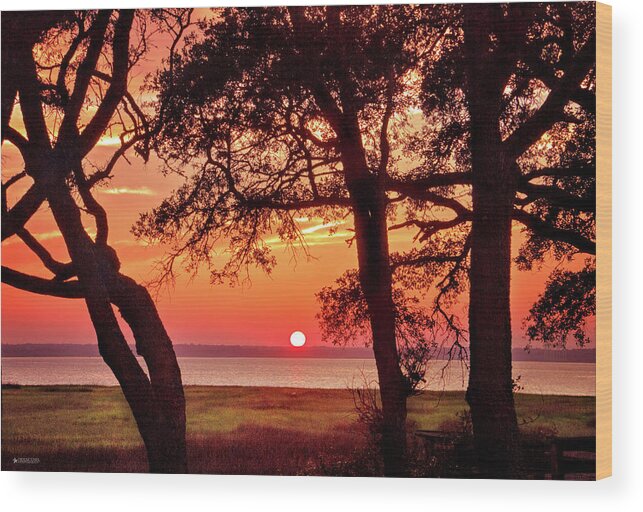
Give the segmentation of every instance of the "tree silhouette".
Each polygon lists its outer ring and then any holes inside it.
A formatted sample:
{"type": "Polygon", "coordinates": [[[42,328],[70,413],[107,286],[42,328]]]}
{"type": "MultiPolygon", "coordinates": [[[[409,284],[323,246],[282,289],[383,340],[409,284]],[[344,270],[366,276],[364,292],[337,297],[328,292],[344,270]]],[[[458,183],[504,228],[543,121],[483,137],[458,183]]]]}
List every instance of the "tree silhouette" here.
{"type": "MultiPolygon", "coordinates": [[[[463,169],[470,169],[471,204],[460,200],[460,211],[449,225],[415,223],[428,239],[440,229],[471,222],[469,327],[471,368],[467,399],[471,407],[474,432],[481,465],[488,476],[507,477],[518,475],[518,431],[512,392],[510,303],[511,239],[512,220],[521,223],[529,235],[518,259],[520,268],[529,268],[549,254],[561,260],[580,252],[595,255],[594,213],[595,203],[594,129],[595,125],[594,72],[595,60],[594,5],[582,4],[496,4],[465,5],[455,18],[453,36],[440,59],[425,68],[424,85],[425,109],[439,112],[444,129],[425,144],[430,159],[438,163],[445,160],[460,161],[463,169]]],[[[547,339],[577,329],[593,310],[591,292],[575,290],[568,296],[566,313],[574,318],[552,330],[552,319],[557,314],[554,299],[563,297],[562,281],[572,282],[571,273],[553,275],[547,290],[531,311],[528,333],[532,339],[547,339]]],[[[585,291],[591,283],[591,272],[581,271],[585,291]]]]}
{"type": "MultiPolygon", "coordinates": [[[[511,220],[521,223],[529,235],[518,262],[523,268],[541,262],[547,253],[563,259],[578,251],[593,254],[593,73],[592,13],[589,4],[521,5],[228,9],[219,14],[157,80],[161,100],[155,148],[170,170],[182,173],[187,165],[198,167],[186,184],[135,226],[136,235],[173,245],[162,274],[171,278],[177,258],[185,256],[191,272],[204,262],[211,266],[213,281],[236,280],[250,264],[268,271],[276,263],[264,238],[275,233],[290,244],[305,243],[294,217],[304,214],[320,217],[328,224],[352,215],[359,268],[320,293],[325,329],[331,341],[341,336],[371,336],[378,370],[383,418],[382,452],[387,475],[404,474],[407,379],[401,361],[395,286],[435,293],[430,319],[439,318],[458,349],[466,333],[448,308],[470,282],[469,331],[471,346],[471,374],[468,395],[481,465],[489,476],[517,475],[517,425],[512,393],[509,295],[511,220]],[[417,244],[407,254],[389,254],[388,229],[418,229],[417,244]],[[211,256],[223,242],[231,256],[224,265],[215,265],[211,256]],[[344,309],[350,296],[364,303],[368,314],[355,307],[344,309]]],[[[535,330],[547,324],[539,321],[552,301],[544,297],[533,315],[535,330]]]]}
{"type": "Polygon", "coordinates": [[[15,174],[2,185],[2,239],[18,236],[54,276],[49,280],[2,266],[2,282],[32,293],[84,300],[96,333],[100,354],[115,375],[133,414],[146,448],[150,472],[187,472],[185,437],[185,403],[180,372],[171,342],[150,296],[145,288],[121,273],[117,254],[108,242],[109,223],[107,213],[93,195],[92,188],[110,176],[118,160],[132,147],[143,156],[147,154],[148,124],[142,110],[128,90],[128,73],[146,51],[146,24],[163,20],[179,38],[186,21],[187,11],[163,11],[143,12],[102,10],[98,11],[5,12],[2,17],[2,139],[16,146],[24,163],[24,171],[15,174]],[[24,226],[45,202],[49,207],[69,254],[70,262],[57,262],[45,247],[24,226]],[[86,157],[107,131],[119,134],[122,142],[105,166],[90,174],[85,169],[86,157]],[[148,370],[147,375],[130,349],[111,306],[116,306],[134,334],[137,353],[143,357],[148,370]],[[29,189],[10,206],[10,188],[19,180],[32,180],[29,189]],[[12,126],[12,112],[16,102],[20,105],[25,134],[12,126]],[[96,235],[92,239],[84,226],[81,211],[87,212],[94,222],[96,235]]]}
{"type": "MultiPolygon", "coordinates": [[[[444,338],[449,336],[445,334],[442,323],[438,322],[430,310],[422,305],[419,297],[408,294],[399,284],[394,285],[392,294],[396,324],[396,335],[399,363],[405,382],[406,395],[411,396],[417,392],[425,382],[429,362],[444,345],[444,338]]],[[[342,347],[353,341],[371,343],[373,338],[371,330],[369,310],[360,283],[357,271],[349,270],[336,280],[335,286],[324,287],[317,295],[321,308],[317,316],[321,323],[323,340],[342,347]]],[[[382,425],[373,425],[376,429],[382,425]]]]}
{"type": "MultiPolygon", "coordinates": [[[[393,266],[389,255],[388,219],[397,204],[405,202],[408,185],[401,177],[402,136],[417,98],[408,90],[422,60],[432,53],[446,30],[445,17],[429,15],[446,7],[382,6],[245,9],[226,9],[217,20],[206,25],[202,33],[176,63],[173,78],[161,73],[156,84],[167,107],[159,116],[164,118],[156,146],[169,168],[180,172],[187,164],[199,166],[190,181],[148,215],[143,216],[134,231],[140,236],[174,246],[164,264],[164,274],[171,277],[177,257],[187,255],[188,269],[195,270],[202,261],[210,264],[214,281],[237,278],[248,264],[269,270],[275,262],[263,237],[274,232],[290,244],[304,243],[295,218],[303,213],[323,218],[327,224],[352,215],[359,267],[353,276],[368,312],[368,326],[377,365],[383,417],[381,449],[387,476],[405,474],[405,427],[408,384],[400,364],[392,279],[393,266]],[[213,248],[225,239],[231,258],[221,267],[212,266],[213,248]]],[[[450,185],[456,177],[440,175],[425,181],[425,187],[450,185]]],[[[330,289],[320,296],[335,299],[330,289]]],[[[439,194],[433,194],[433,199],[448,201],[439,194]]]]}

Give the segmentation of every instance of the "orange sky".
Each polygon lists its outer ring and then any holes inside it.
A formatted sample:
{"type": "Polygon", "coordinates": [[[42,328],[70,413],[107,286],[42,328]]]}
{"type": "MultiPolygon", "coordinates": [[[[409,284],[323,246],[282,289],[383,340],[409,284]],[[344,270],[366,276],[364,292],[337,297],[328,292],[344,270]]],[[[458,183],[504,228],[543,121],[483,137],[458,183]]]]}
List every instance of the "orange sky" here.
{"type": "MultiPolygon", "coordinates": [[[[251,284],[234,288],[225,285],[211,286],[207,269],[191,280],[184,276],[179,277],[173,290],[162,292],[158,297],[158,307],[164,323],[175,343],[286,345],[293,330],[303,330],[310,345],[322,344],[315,315],[318,310],[315,294],[324,286],[330,284],[346,270],[357,265],[355,248],[346,245],[350,224],[341,225],[334,237],[315,219],[301,222],[314,259],[309,260],[300,252],[295,262],[289,251],[277,242],[273,246],[279,264],[269,277],[258,271],[251,273],[251,284]]],[[[151,209],[181,183],[177,176],[161,176],[159,161],[152,158],[147,165],[133,156],[130,165],[122,159],[109,184],[97,192],[97,197],[106,209],[110,220],[110,244],[119,252],[123,272],[143,282],[154,278],[154,262],[163,255],[164,247],[149,247],[135,240],[129,230],[141,212],[151,209]]],[[[49,342],[94,343],[95,336],[83,301],[40,296],[17,290],[2,284],[2,343],[49,342]]],[[[552,265],[545,265],[541,272],[514,272],[512,283],[512,309],[515,346],[524,346],[522,322],[530,306],[541,292],[552,265]]],[[[2,263],[20,271],[48,277],[38,261],[19,239],[14,237],[2,244],[2,263]]],[[[26,226],[59,259],[67,260],[63,242],[45,206],[26,226]]],[[[2,181],[21,169],[21,160],[15,148],[7,143],[2,146],[2,181]]],[[[90,161],[98,165],[107,159],[116,148],[105,139],[90,155],[90,161]]],[[[391,232],[391,251],[410,247],[410,232],[391,232]]],[[[143,70],[138,70],[138,80],[155,65],[151,55],[143,70]]],[[[28,186],[26,179],[15,186],[9,200],[28,186]]],[[[520,225],[514,227],[514,252],[519,248],[520,225]]],[[[19,128],[19,114],[12,124],[19,128]]],[[[88,219],[86,226],[93,226],[88,219]]]]}
{"type": "MultiPolygon", "coordinates": [[[[164,290],[158,297],[158,306],[163,320],[174,341],[178,343],[266,344],[271,345],[287,344],[290,332],[301,329],[308,336],[308,344],[322,344],[315,315],[318,310],[315,293],[332,282],[346,270],[357,265],[355,248],[347,246],[349,224],[342,225],[334,236],[329,236],[328,228],[321,227],[321,220],[311,219],[302,223],[313,259],[308,260],[302,251],[294,261],[291,252],[277,242],[273,245],[279,264],[269,277],[259,271],[251,272],[251,283],[245,286],[211,285],[205,269],[191,281],[186,275],[179,277],[173,290],[164,290]]],[[[108,212],[110,220],[110,242],[117,251],[123,265],[123,272],[143,282],[154,278],[154,262],[163,255],[164,247],[148,246],[136,241],[129,230],[140,212],[151,209],[181,181],[175,176],[164,177],[158,172],[159,164],[155,159],[146,165],[134,158],[131,166],[122,160],[108,186],[98,191],[97,196],[108,212]]],[[[39,296],[2,285],[2,341],[6,343],[49,342],[90,343],[96,340],[83,301],[39,296]]],[[[515,346],[524,346],[521,323],[530,306],[544,287],[544,280],[553,266],[545,265],[542,272],[522,272],[514,270],[512,282],[512,309],[515,346]]],[[[20,240],[14,237],[3,244],[2,260],[4,265],[46,277],[47,273],[20,240]]],[[[28,229],[60,259],[66,258],[63,242],[45,206],[28,224],[28,229]]],[[[12,173],[19,159],[13,147],[5,143],[3,147],[3,181],[12,173]]],[[[391,250],[398,250],[409,246],[409,232],[396,231],[391,233],[391,250]]],[[[92,154],[92,159],[106,158],[114,148],[98,147],[92,154]]],[[[519,247],[520,225],[514,225],[514,252],[519,247]]]]}

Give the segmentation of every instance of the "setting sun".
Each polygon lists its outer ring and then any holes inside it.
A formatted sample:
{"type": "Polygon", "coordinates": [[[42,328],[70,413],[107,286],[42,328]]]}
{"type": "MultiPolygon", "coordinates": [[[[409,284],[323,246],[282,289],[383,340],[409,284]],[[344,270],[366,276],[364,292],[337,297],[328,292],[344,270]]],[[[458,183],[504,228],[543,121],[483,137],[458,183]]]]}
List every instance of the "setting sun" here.
{"type": "Polygon", "coordinates": [[[148,472],[162,474],[201,474],[593,480],[611,473],[610,165],[610,14],[595,1],[536,2],[476,0],[462,4],[320,5],[148,9],[2,10],[1,15],[0,260],[1,471],[148,472]],[[535,429],[523,418],[539,418],[535,429]]]}
{"type": "Polygon", "coordinates": [[[293,347],[301,347],[305,344],[306,340],[306,337],[303,332],[300,331],[296,331],[291,334],[290,338],[290,342],[293,347]]]}

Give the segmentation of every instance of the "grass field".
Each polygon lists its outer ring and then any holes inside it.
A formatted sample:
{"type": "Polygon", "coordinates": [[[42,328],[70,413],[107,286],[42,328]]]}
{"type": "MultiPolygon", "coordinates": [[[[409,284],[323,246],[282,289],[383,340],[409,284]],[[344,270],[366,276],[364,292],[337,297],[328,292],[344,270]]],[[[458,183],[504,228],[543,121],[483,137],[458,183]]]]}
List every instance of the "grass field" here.
{"type": "MultiPolygon", "coordinates": [[[[279,388],[217,387],[187,386],[186,391],[189,468],[196,473],[257,474],[351,474],[347,462],[368,458],[368,448],[362,426],[358,424],[350,391],[279,388]]],[[[2,386],[2,470],[126,472],[146,470],[144,451],[130,412],[118,387],[58,386],[2,386]]],[[[563,436],[595,435],[595,399],[590,397],[542,396],[518,394],[516,400],[521,429],[527,433],[548,432],[563,436]]],[[[409,405],[409,419],[417,429],[450,429],[457,427],[459,414],[466,409],[463,393],[459,392],[427,393],[411,398],[409,405]]],[[[378,469],[366,468],[366,472],[378,469]]]]}

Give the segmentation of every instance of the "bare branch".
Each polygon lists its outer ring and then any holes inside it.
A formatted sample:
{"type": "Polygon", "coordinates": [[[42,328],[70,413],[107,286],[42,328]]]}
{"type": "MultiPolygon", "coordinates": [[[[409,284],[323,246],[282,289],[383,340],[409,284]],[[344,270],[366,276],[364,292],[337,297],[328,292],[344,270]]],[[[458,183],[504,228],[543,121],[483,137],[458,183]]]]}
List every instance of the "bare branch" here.
{"type": "Polygon", "coordinates": [[[17,147],[20,153],[24,155],[29,143],[19,132],[10,126],[7,126],[3,132],[2,137],[3,137],[3,141],[6,140],[10,142],[17,147]]]}
{"type": "Polygon", "coordinates": [[[45,200],[45,192],[43,186],[36,183],[30,187],[27,191],[16,203],[11,209],[2,213],[2,240],[16,234],[37,211],[45,200]]]}
{"type": "Polygon", "coordinates": [[[110,85],[94,116],[79,137],[79,155],[85,155],[95,146],[107,127],[127,88],[127,76],[129,69],[129,45],[130,29],[133,21],[134,11],[121,9],[115,30],[113,44],[113,70],[110,85]]]}
{"type": "Polygon", "coordinates": [[[89,184],[80,165],[74,168],[74,174],[77,184],[79,192],[85,206],[90,214],[94,217],[96,225],[96,244],[102,246],[106,245],[108,236],[109,228],[106,212],[102,206],[94,197],[89,184]]]}
{"type": "Polygon", "coordinates": [[[380,149],[379,178],[382,181],[386,175],[387,170],[390,157],[390,144],[388,138],[388,130],[391,117],[393,113],[395,86],[395,81],[393,69],[391,68],[387,82],[386,95],[386,105],[381,126],[380,135],[380,149]]]}
{"type": "Polygon", "coordinates": [[[2,184],[2,188],[4,192],[5,191],[14,184],[18,182],[20,180],[27,176],[27,175],[26,171],[21,171],[10,178],[5,182],[2,184]]]}
{"type": "Polygon", "coordinates": [[[105,35],[112,12],[111,10],[100,10],[95,20],[90,29],[90,42],[85,57],[77,69],[74,89],[65,110],[65,115],[61,126],[60,133],[61,138],[65,139],[69,137],[74,137],[78,129],[77,123],[83,106],[90,83],[92,77],[92,73],[96,66],[101,55],[101,51],[105,40],[105,35]]]}
{"type": "Polygon", "coordinates": [[[444,221],[439,220],[427,221],[423,221],[416,219],[409,220],[401,223],[390,226],[389,230],[394,230],[414,226],[420,229],[421,235],[419,239],[422,243],[439,231],[452,228],[471,220],[471,215],[459,215],[452,219],[444,221]]]}
{"type": "Polygon", "coordinates": [[[84,294],[78,281],[71,281],[49,280],[19,272],[7,267],[1,266],[1,278],[2,282],[19,289],[33,293],[64,298],[84,298],[84,294]]]}
{"type": "Polygon", "coordinates": [[[558,187],[545,185],[537,185],[529,183],[525,183],[518,186],[518,191],[527,195],[525,199],[517,199],[516,202],[525,205],[540,199],[546,199],[551,206],[561,208],[573,209],[585,212],[595,212],[596,208],[596,202],[595,197],[580,197],[570,193],[558,187]]]}
{"type": "Polygon", "coordinates": [[[542,177],[555,177],[559,178],[572,177],[596,177],[596,169],[595,165],[579,165],[579,166],[563,168],[547,168],[539,169],[529,172],[522,176],[523,180],[528,181],[542,177]]]}
{"type": "Polygon", "coordinates": [[[64,104],[69,101],[69,93],[66,86],[66,82],[67,72],[74,56],[81,42],[88,37],[91,32],[84,29],[83,21],[79,19],[77,24],[79,32],[72,41],[67,51],[61,60],[56,83],[56,89],[64,104]]]}
{"type": "Polygon", "coordinates": [[[467,185],[471,184],[471,172],[448,172],[446,173],[437,173],[424,177],[411,180],[401,180],[394,178],[388,177],[386,183],[388,189],[402,193],[413,198],[415,194],[422,193],[425,189],[457,185],[467,185]]]}
{"type": "Polygon", "coordinates": [[[63,263],[55,260],[48,250],[28,231],[24,228],[17,232],[17,236],[36,254],[46,268],[52,272],[55,276],[56,280],[64,280],[68,279],[74,275],[74,271],[71,262],[67,263],[63,263]]]}

